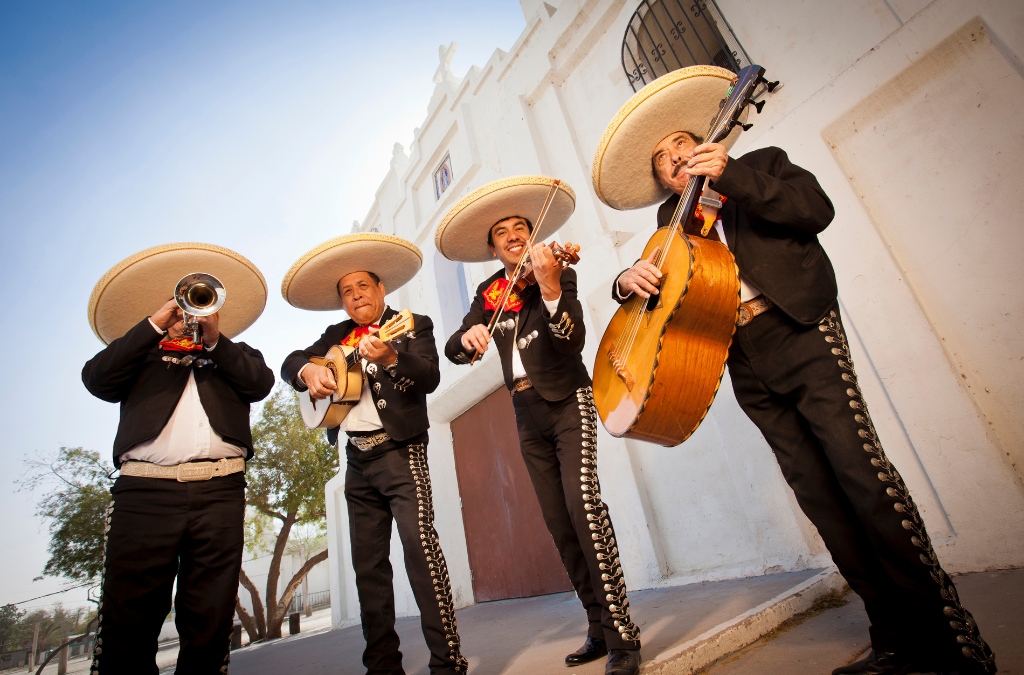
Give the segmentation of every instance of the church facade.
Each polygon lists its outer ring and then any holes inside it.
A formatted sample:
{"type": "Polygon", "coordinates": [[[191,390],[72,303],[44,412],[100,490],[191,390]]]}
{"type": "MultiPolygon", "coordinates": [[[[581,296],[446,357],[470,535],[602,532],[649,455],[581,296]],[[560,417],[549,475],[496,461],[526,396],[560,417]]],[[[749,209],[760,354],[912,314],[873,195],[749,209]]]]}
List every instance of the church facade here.
{"type": "MultiPolygon", "coordinates": [[[[839,295],[862,388],[884,447],[914,493],[946,571],[953,573],[1024,565],[1024,269],[1024,190],[1024,4],[1010,0],[827,0],[709,1],[722,28],[773,79],[782,82],[731,152],[733,156],[771,144],[784,148],[794,162],[814,172],[836,206],[836,221],[819,237],[837,269],[839,295]]],[[[619,213],[600,204],[591,187],[591,162],[607,123],[640,85],[641,66],[652,66],[663,43],[656,37],[632,41],[648,53],[640,63],[622,44],[643,9],[633,0],[521,0],[527,26],[515,44],[459,78],[449,68],[455,45],[441,48],[435,90],[409,150],[397,145],[370,212],[354,231],[379,231],[412,240],[424,253],[424,267],[413,281],[388,298],[389,304],[432,316],[439,350],[459,325],[477,285],[497,269],[497,263],[455,264],[438,255],[432,239],[438,222],[463,196],[492,179],[541,173],[565,180],[576,192],[576,212],[556,237],[582,246],[577,270],[588,335],[585,360],[593,364],[598,340],[616,307],[608,293],[616,273],[635,262],[654,228],[655,208],[619,213]]],[[[614,438],[599,429],[600,480],[615,521],[627,586],[640,589],[826,567],[831,559],[785,483],[770,449],[733,397],[727,373],[710,413],[693,437],[674,449],[614,438]]],[[[472,367],[442,362],[442,384],[428,401],[431,422],[429,456],[437,528],[447,560],[456,605],[569,589],[516,452],[515,427],[497,356],[493,351],[472,367]]],[[[327,487],[330,580],[334,625],[346,625],[358,617],[341,472],[327,487]]],[[[418,613],[404,576],[398,537],[392,537],[398,614],[418,613]]],[[[676,3],[682,11],[709,11],[704,3],[676,3]]]]}

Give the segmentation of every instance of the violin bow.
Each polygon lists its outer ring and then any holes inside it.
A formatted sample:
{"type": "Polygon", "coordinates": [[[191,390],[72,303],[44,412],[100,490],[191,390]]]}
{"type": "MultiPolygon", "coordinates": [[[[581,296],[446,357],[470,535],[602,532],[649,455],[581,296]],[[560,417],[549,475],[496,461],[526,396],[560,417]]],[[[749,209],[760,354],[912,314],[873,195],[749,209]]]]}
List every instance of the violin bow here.
{"type": "MultiPolygon", "coordinates": [[[[543,204],[540,214],[521,255],[513,274],[509,276],[509,282],[505,289],[500,302],[488,326],[489,338],[493,338],[493,334],[497,326],[498,320],[503,313],[513,290],[515,282],[525,263],[546,215],[553,200],[553,196],[561,183],[560,179],[554,179],[543,204]]],[[[470,363],[472,365],[481,353],[476,351],[470,363]]]]}

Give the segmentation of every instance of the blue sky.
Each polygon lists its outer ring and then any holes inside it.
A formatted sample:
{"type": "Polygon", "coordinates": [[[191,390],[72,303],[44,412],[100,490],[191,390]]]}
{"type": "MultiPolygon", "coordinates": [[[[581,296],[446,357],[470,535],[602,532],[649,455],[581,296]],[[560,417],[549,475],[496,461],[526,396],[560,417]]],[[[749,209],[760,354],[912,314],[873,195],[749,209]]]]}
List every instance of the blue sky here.
{"type": "MultiPolygon", "coordinates": [[[[315,340],[332,315],[295,311],[280,298],[280,281],[290,265],[314,244],[349,231],[353,221],[363,219],[388,168],[395,141],[407,147],[425,114],[441,44],[459,43],[451,69],[461,77],[471,65],[482,65],[496,48],[509,49],[526,25],[517,1],[452,1],[445,3],[408,2],[4,3],[0,8],[0,345],[4,362],[0,406],[0,508],[4,514],[0,555],[0,604],[21,601],[62,588],[60,579],[33,580],[45,565],[48,534],[33,512],[39,495],[15,491],[23,456],[67,445],[100,450],[108,458],[117,422],[117,407],[92,398],[79,381],[82,364],[102,347],[85,319],[89,295],[98,278],[118,261],[144,248],[174,241],[204,241],[232,248],[255,262],[267,279],[271,294],[263,318],[240,338],[261,350],[275,373],[286,353],[315,340]]],[[[30,608],[61,600],[74,606],[85,599],[82,590],[24,604],[30,608]]]]}

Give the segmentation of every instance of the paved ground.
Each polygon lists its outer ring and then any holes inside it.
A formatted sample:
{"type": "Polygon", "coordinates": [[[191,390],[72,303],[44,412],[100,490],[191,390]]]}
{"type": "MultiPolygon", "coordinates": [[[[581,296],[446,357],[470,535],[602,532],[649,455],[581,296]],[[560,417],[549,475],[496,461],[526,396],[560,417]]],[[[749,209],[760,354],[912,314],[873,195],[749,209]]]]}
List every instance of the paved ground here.
{"type": "MultiPolygon", "coordinates": [[[[817,675],[829,673],[833,667],[859,659],[869,646],[867,635],[868,621],[861,602],[855,594],[849,594],[850,602],[844,606],[827,610],[772,637],[760,640],[747,648],[723,658],[703,672],[707,675],[760,675],[770,673],[784,673],[788,675],[817,675]]],[[[963,603],[974,616],[983,636],[995,652],[1000,674],[1024,675],[1024,569],[962,575],[954,579],[963,603]]]]}
{"type": "MultiPolygon", "coordinates": [[[[456,612],[465,653],[473,675],[532,674],[564,671],[564,656],[578,648],[585,639],[586,627],[582,609],[573,592],[538,597],[478,604],[456,612]]],[[[685,642],[785,592],[817,574],[818,570],[630,593],[631,615],[642,631],[644,653],[659,654],[685,642]]],[[[353,675],[365,673],[360,660],[364,643],[358,626],[305,637],[301,635],[236,651],[232,654],[231,671],[232,675],[280,675],[286,673],[353,675]]],[[[407,675],[427,675],[428,653],[420,631],[418,618],[408,618],[397,621],[407,675]]],[[[571,675],[602,675],[604,660],[573,669],[571,675]]]]}

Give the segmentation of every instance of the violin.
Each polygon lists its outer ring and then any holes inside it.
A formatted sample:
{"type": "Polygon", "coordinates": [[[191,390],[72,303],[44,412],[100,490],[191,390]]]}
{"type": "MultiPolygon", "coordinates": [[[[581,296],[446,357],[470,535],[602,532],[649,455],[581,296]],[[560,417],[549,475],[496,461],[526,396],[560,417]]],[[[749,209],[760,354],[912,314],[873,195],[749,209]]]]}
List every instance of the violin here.
{"type": "MultiPolygon", "coordinates": [[[[580,246],[567,241],[564,247],[555,242],[548,244],[556,260],[561,263],[562,269],[579,262],[579,256],[580,246]]],[[[515,292],[519,293],[523,291],[529,286],[537,283],[529,256],[529,252],[527,249],[526,257],[514,279],[510,280],[510,285],[515,292]]]]}

